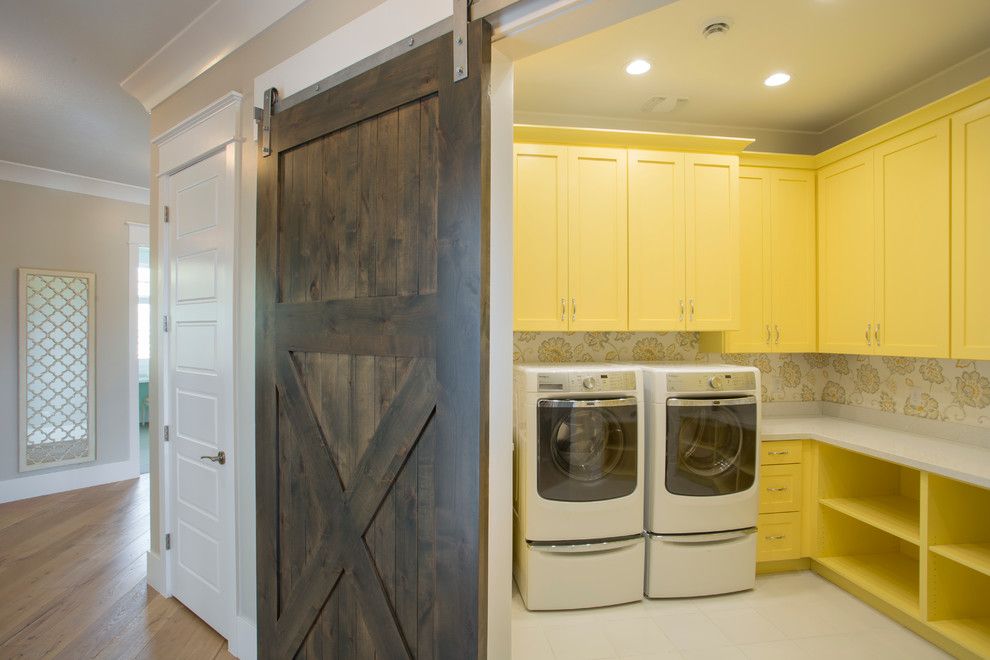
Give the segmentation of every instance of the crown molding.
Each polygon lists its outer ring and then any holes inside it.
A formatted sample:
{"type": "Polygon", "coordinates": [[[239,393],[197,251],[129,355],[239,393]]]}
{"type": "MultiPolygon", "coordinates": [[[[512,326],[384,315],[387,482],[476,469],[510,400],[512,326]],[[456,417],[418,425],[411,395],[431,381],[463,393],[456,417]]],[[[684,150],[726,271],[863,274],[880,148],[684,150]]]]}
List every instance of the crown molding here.
{"type": "Polygon", "coordinates": [[[153,108],[235,50],[301,4],[304,0],[217,0],[125,79],[121,83],[122,88],[140,101],[148,112],[153,108]]]}
{"type": "Polygon", "coordinates": [[[70,173],[6,161],[0,161],[0,180],[30,185],[144,205],[149,205],[149,189],[147,188],[70,173]]]}

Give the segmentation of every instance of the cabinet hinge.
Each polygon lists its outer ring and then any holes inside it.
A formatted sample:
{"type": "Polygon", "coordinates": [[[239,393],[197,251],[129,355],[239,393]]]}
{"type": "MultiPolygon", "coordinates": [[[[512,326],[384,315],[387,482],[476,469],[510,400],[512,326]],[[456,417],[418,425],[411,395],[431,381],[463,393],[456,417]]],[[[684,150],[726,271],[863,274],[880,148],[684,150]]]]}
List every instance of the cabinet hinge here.
{"type": "Polygon", "coordinates": [[[164,442],[169,442],[170,440],[170,436],[169,427],[170,426],[166,425],[163,428],[163,438],[164,442]]]}
{"type": "Polygon", "coordinates": [[[168,532],[165,536],[165,549],[170,551],[171,547],[171,536],[168,532]]]}
{"type": "Polygon", "coordinates": [[[164,222],[169,224],[170,220],[170,209],[168,205],[164,205],[164,222]]]}

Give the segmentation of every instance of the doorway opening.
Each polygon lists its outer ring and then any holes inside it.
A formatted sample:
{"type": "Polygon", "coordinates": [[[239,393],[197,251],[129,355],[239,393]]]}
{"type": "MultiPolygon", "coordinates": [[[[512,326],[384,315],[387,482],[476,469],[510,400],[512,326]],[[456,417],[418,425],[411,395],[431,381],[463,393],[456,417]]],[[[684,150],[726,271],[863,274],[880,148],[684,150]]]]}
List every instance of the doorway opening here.
{"type": "Polygon", "coordinates": [[[147,474],[149,470],[149,417],[150,413],[149,394],[149,375],[151,328],[151,307],[150,296],[151,280],[150,247],[140,245],[137,249],[138,254],[137,279],[137,334],[136,342],[137,362],[137,402],[139,474],[147,474]]]}

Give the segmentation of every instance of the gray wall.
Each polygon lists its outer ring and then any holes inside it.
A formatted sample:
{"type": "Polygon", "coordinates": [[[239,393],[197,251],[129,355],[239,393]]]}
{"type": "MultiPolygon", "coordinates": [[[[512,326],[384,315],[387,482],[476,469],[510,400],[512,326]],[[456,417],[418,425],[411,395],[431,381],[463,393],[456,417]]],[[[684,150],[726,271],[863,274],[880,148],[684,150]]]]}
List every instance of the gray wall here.
{"type": "Polygon", "coordinates": [[[49,472],[123,461],[129,459],[128,396],[128,350],[131,343],[128,333],[128,237],[125,221],[147,223],[147,206],[0,180],[0,481],[49,472]],[[46,470],[18,473],[18,287],[17,270],[20,266],[96,273],[96,461],[46,470]]]}

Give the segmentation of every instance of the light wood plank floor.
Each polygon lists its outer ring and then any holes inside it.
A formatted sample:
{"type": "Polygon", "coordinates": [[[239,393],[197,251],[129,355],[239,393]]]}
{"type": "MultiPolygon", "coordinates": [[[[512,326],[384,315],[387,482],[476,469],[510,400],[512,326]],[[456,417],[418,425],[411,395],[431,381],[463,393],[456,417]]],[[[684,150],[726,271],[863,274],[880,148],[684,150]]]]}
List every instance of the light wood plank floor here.
{"type": "Polygon", "coordinates": [[[146,475],[138,479],[0,505],[0,658],[157,658],[203,660],[230,658],[225,640],[175,599],[166,599],[146,585],[146,555],[149,545],[149,483],[146,475]]]}

